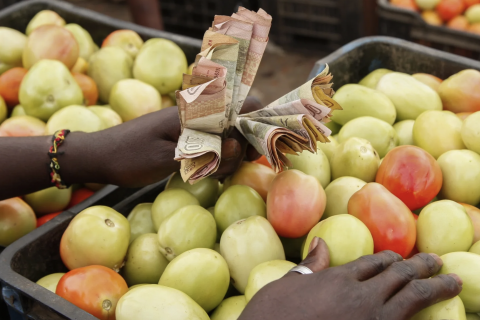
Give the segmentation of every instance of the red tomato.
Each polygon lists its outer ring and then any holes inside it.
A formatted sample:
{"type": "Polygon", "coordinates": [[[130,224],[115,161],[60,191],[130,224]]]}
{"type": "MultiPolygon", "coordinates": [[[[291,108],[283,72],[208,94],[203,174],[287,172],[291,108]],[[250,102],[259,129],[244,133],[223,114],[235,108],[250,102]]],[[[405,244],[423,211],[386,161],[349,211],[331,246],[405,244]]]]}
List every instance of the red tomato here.
{"type": "Polygon", "coordinates": [[[381,184],[392,193],[406,204],[409,209],[413,211],[426,205],[437,195],[441,188],[442,184],[442,173],[439,165],[435,159],[429,153],[418,147],[409,145],[395,147],[386,155],[379,168],[376,177],[376,182],[381,184]]]}
{"type": "Polygon", "coordinates": [[[467,18],[465,16],[461,15],[455,17],[448,22],[447,26],[454,29],[463,30],[467,30],[469,26],[469,22],[467,18]]]}
{"type": "Polygon", "coordinates": [[[20,85],[22,81],[28,70],[24,68],[17,67],[9,70],[3,73],[0,77],[0,94],[4,99],[8,107],[11,109],[19,103],[19,91],[20,85]]]}
{"type": "Polygon", "coordinates": [[[72,193],[70,202],[67,207],[67,209],[68,209],[82,202],[94,194],[96,192],[94,192],[87,188],[80,188],[82,189],[78,189],[72,193]]]}
{"type": "Polygon", "coordinates": [[[266,201],[268,192],[271,184],[276,175],[272,169],[265,166],[257,163],[243,162],[238,170],[235,172],[230,181],[230,185],[244,185],[248,186],[252,188],[260,194],[264,201],[266,201]]]}
{"type": "Polygon", "coordinates": [[[441,18],[445,21],[448,21],[461,14],[464,12],[465,8],[464,2],[461,0],[441,0],[436,7],[436,10],[441,18]]]}
{"type": "Polygon", "coordinates": [[[128,287],[124,279],[116,272],[106,267],[97,265],[92,265],[75,269],[65,274],[60,280],[56,289],[56,294],[96,317],[102,320],[110,320],[115,319],[115,310],[118,300],[128,291],[128,287]]]}
{"type": "MultiPolygon", "coordinates": [[[[405,258],[408,259],[412,257],[416,254],[420,252],[419,251],[416,246],[417,245],[415,245],[412,250],[410,254],[405,258]]],[[[415,225],[417,225],[418,217],[418,215],[414,213],[412,213],[415,220],[415,225]]]]}
{"type": "Polygon", "coordinates": [[[465,7],[468,8],[473,5],[475,4],[479,4],[480,2],[480,0],[463,0],[465,7]]]}
{"type": "Polygon", "coordinates": [[[391,0],[391,4],[395,6],[416,11],[420,10],[416,3],[415,0],[391,0]]]}
{"type": "Polygon", "coordinates": [[[374,252],[379,252],[385,250],[391,250],[399,254],[405,258],[412,252],[416,239],[416,231],[415,220],[412,213],[404,203],[396,197],[380,184],[372,182],[368,183],[357,192],[353,194],[348,203],[348,212],[362,221],[371,232],[374,242],[374,252]]]}
{"type": "Polygon", "coordinates": [[[260,158],[254,161],[251,162],[256,163],[258,163],[266,166],[270,168],[272,168],[270,163],[269,163],[267,159],[263,154],[260,158]]]}
{"type": "Polygon", "coordinates": [[[471,205],[462,203],[460,203],[465,209],[470,218],[471,221],[474,229],[474,238],[472,243],[474,243],[478,241],[480,241],[480,209],[471,205]]]}
{"type": "Polygon", "coordinates": [[[267,218],[279,236],[290,238],[298,238],[307,234],[318,222],[322,216],[326,205],[326,195],[324,190],[318,180],[297,170],[289,170],[278,174],[273,181],[267,197],[267,218]]]}
{"type": "Polygon", "coordinates": [[[37,228],[49,221],[53,219],[55,217],[59,215],[62,211],[58,212],[45,215],[37,219],[37,224],[36,226],[37,228]]]}

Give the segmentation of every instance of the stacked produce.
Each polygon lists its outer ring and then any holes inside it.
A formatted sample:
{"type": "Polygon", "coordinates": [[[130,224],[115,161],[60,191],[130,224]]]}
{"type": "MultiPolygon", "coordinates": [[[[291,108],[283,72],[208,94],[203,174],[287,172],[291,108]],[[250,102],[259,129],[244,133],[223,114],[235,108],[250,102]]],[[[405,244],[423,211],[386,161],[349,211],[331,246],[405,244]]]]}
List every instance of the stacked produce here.
{"type": "Polygon", "coordinates": [[[427,23],[438,26],[443,25],[455,29],[480,34],[480,0],[390,0],[391,4],[399,7],[421,12],[421,16],[427,23]]]}
{"type": "Polygon", "coordinates": [[[324,239],[330,250],[330,266],[339,266],[363,256],[384,250],[392,250],[407,258],[419,252],[439,254],[444,262],[439,274],[457,273],[463,281],[463,289],[459,296],[432,306],[414,316],[413,320],[436,319],[477,319],[480,311],[480,283],[477,271],[480,267],[480,208],[480,169],[480,71],[464,70],[443,81],[429,74],[410,75],[379,68],[368,75],[358,84],[346,84],[333,97],[344,110],[332,112],[333,121],[327,124],[336,135],[327,143],[319,143],[316,153],[304,151],[298,155],[286,154],[292,164],[287,171],[276,173],[264,157],[255,162],[244,162],[238,170],[223,182],[207,177],[192,185],[183,181],[179,171],[170,177],[165,189],[150,203],[140,203],[125,217],[111,208],[98,206],[87,209],[76,216],[63,234],[60,246],[60,255],[69,272],[40,279],[38,283],[101,319],[150,319],[236,319],[258,290],[285,274],[308,253],[309,245],[315,235],[324,239]],[[104,278],[115,285],[104,285],[104,278]]]}
{"type": "MultiPolygon", "coordinates": [[[[175,105],[173,92],[181,87],[183,73],[187,71],[187,61],[184,53],[174,42],[164,39],[151,39],[145,42],[132,30],[117,30],[104,39],[100,49],[88,32],[78,24],[68,23],[54,11],[46,10],[38,13],[28,24],[25,33],[6,27],[0,27],[0,137],[14,137],[51,135],[60,128],[75,131],[94,132],[120,124],[151,112],[175,105]]],[[[0,202],[0,246],[6,246],[63,211],[94,193],[86,188],[78,190],[59,190],[53,187],[23,197],[0,202]]],[[[87,185],[94,191],[103,186],[87,185]]]]}

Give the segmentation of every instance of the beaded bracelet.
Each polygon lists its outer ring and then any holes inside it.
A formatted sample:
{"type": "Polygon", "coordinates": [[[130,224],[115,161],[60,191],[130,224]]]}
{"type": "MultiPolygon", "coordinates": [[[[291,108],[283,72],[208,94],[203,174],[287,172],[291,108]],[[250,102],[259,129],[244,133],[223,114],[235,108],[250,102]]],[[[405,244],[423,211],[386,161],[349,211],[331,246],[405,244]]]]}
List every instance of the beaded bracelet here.
{"type": "Polygon", "coordinates": [[[51,179],[51,183],[60,189],[65,189],[69,187],[61,178],[60,173],[60,166],[58,161],[57,156],[65,153],[63,152],[58,152],[58,149],[64,141],[66,136],[70,133],[70,130],[60,130],[56,131],[52,138],[52,145],[49,149],[48,154],[51,160],[48,166],[51,179]]]}

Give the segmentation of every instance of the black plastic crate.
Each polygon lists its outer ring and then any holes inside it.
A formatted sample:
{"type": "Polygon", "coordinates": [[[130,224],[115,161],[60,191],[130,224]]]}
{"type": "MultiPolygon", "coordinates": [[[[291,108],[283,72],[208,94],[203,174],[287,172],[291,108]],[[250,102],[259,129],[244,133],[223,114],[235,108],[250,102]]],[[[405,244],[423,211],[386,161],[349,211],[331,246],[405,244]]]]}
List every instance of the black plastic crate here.
{"type": "Polygon", "coordinates": [[[231,15],[235,10],[238,5],[242,5],[252,9],[251,4],[252,1],[222,0],[161,0],[160,2],[163,22],[165,27],[165,30],[202,39],[205,32],[212,24],[215,15],[231,15]]]}
{"type": "Polygon", "coordinates": [[[444,26],[434,26],[426,23],[418,12],[397,7],[390,4],[388,0],[378,0],[379,30],[381,35],[396,37],[411,41],[441,50],[480,60],[480,35],[464,31],[452,29],[444,26]]]}
{"type": "Polygon", "coordinates": [[[0,9],[6,8],[6,7],[16,3],[22,0],[0,0],[0,9]]]}
{"type": "Polygon", "coordinates": [[[75,215],[86,208],[95,205],[103,205],[111,207],[126,216],[138,203],[152,202],[160,192],[164,190],[167,179],[144,188],[132,194],[131,190],[110,186],[103,189],[82,203],[64,212],[49,222],[18,240],[6,248],[0,256],[0,281],[4,298],[7,303],[16,313],[21,314],[23,319],[48,320],[66,319],[85,320],[93,320],[97,318],[35,283],[39,279],[49,274],[69,271],[62,262],[59,251],[60,241],[62,236],[68,225],[75,215]]]}
{"type": "Polygon", "coordinates": [[[273,17],[272,38],[282,45],[310,50],[311,49],[331,50],[360,37],[364,35],[364,28],[363,1],[358,0],[260,0],[260,6],[269,12],[273,17]]]}
{"type": "Polygon", "coordinates": [[[186,55],[189,62],[193,62],[201,47],[201,41],[193,38],[140,26],[135,24],[113,18],[87,9],[81,8],[67,2],[48,0],[29,0],[20,2],[6,8],[0,12],[0,26],[9,27],[20,31],[25,32],[28,23],[39,11],[48,9],[56,12],[68,23],[74,23],[78,24],[88,31],[91,35],[96,44],[100,46],[105,38],[113,31],[121,29],[129,29],[136,32],[145,40],[152,38],[165,38],[173,41],[182,48],[186,55]]]}

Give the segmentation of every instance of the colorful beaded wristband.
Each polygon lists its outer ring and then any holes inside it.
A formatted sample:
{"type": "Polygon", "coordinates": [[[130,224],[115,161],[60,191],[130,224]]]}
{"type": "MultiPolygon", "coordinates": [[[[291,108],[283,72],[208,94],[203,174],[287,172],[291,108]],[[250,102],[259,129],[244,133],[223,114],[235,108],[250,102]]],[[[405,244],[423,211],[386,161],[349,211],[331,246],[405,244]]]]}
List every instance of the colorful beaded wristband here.
{"type": "Polygon", "coordinates": [[[70,133],[70,130],[60,130],[56,131],[52,138],[52,145],[49,149],[48,154],[51,160],[48,167],[51,179],[51,183],[60,189],[65,189],[69,187],[61,178],[60,173],[60,166],[57,157],[59,155],[61,155],[65,152],[58,152],[58,149],[64,141],[66,136],[70,133]]]}

